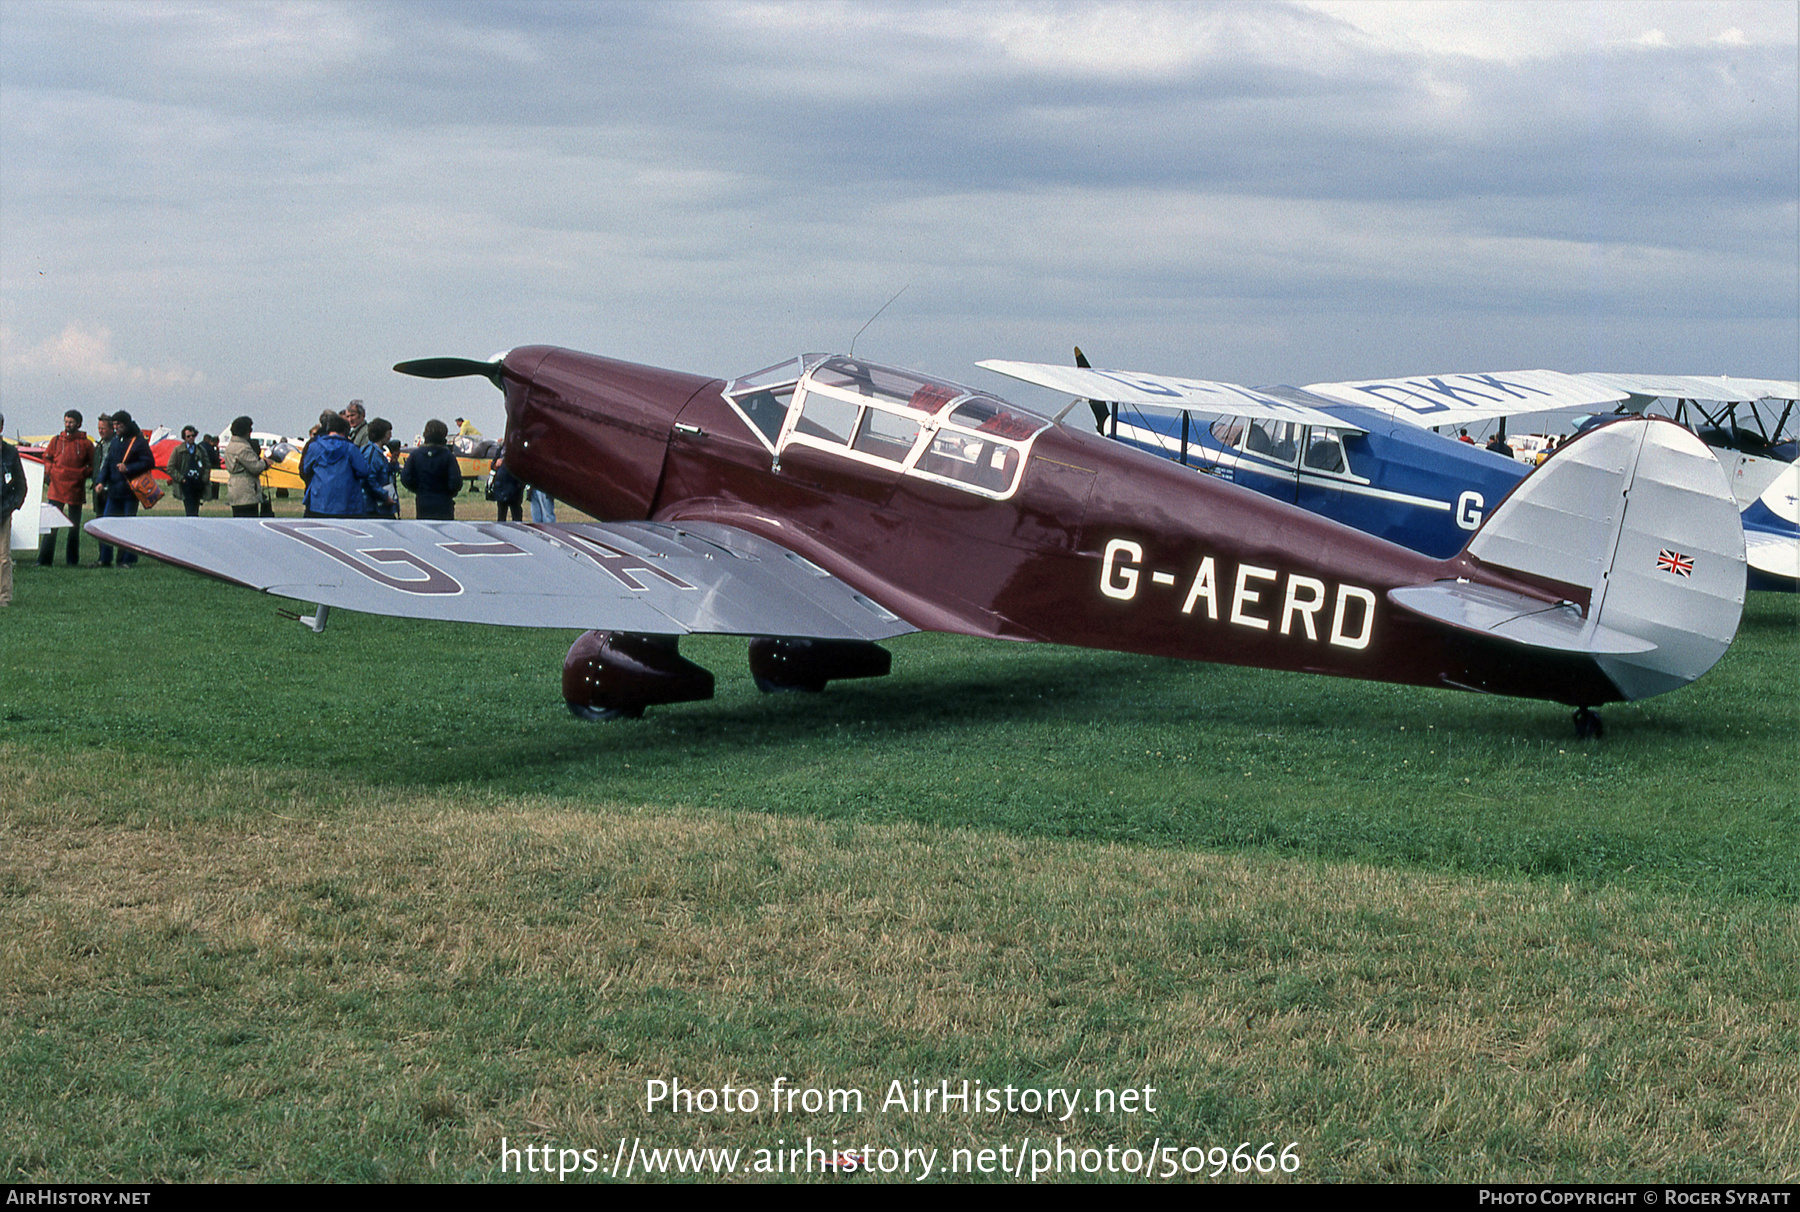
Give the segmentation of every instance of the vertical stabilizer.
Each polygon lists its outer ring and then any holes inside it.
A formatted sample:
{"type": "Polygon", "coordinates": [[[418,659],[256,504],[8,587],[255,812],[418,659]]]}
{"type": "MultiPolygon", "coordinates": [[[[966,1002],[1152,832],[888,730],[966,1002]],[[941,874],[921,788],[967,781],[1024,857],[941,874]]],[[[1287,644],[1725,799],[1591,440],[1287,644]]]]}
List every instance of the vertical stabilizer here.
{"type": "Polygon", "coordinates": [[[1729,483],[1712,451],[1684,428],[1662,419],[1626,419],[1591,430],[1560,449],[1510,495],[1469,543],[1466,552],[1480,563],[1588,590],[1587,628],[1632,636],[1653,646],[1637,653],[1594,653],[1601,668],[1627,699],[1645,698],[1690,683],[1717,662],[1736,634],[1745,592],[1745,538],[1729,483]]]}

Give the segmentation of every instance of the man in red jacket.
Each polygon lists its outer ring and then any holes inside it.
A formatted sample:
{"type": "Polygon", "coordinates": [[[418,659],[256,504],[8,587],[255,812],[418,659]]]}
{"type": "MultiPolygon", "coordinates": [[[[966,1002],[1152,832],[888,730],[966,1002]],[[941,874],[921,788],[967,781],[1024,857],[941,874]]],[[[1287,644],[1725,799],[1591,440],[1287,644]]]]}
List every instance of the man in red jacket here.
{"type": "MultiPolygon", "coordinates": [[[[69,566],[78,566],[82,508],[86,499],[86,483],[92,472],[95,449],[93,442],[81,431],[82,417],[80,411],[70,410],[64,416],[63,431],[52,438],[45,450],[45,496],[49,502],[58,506],[71,521],[67,542],[66,561],[69,566]]],[[[40,544],[37,563],[43,568],[54,564],[55,530],[44,532],[40,544]]]]}

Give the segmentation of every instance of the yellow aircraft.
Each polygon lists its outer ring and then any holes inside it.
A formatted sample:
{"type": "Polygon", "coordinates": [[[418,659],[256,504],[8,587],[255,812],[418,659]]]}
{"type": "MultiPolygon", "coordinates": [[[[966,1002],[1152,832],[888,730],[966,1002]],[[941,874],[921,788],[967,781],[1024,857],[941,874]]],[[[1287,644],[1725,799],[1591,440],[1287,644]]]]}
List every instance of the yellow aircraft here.
{"type": "MultiPolygon", "coordinates": [[[[252,431],[251,437],[267,457],[286,447],[285,457],[278,460],[271,459],[271,464],[259,479],[264,489],[279,489],[299,493],[304,493],[305,484],[300,475],[301,458],[305,443],[304,439],[288,438],[278,434],[252,431]]],[[[214,484],[229,485],[229,473],[222,469],[213,469],[211,479],[214,484]]]]}

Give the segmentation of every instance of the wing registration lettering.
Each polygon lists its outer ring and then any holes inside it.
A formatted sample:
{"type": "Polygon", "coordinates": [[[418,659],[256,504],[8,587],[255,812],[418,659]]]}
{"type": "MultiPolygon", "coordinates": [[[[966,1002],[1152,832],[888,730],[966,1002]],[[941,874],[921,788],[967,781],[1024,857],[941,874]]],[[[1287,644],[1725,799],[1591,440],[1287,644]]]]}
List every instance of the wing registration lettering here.
{"type": "Polygon", "coordinates": [[[1422,414],[1442,412],[1528,398],[1527,393],[1547,397],[1553,394],[1524,383],[1499,379],[1492,374],[1452,376],[1428,376],[1423,379],[1381,382],[1358,385],[1356,390],[1372,395],[1391,405],[1422,414]]]}
{"type": "Polygon", "coordinates": [[[308,545],[381,585],[404,593],[436,595],[454,595],[463,593],[462,583],[412,552],[392,547],[343,549],[317,536],[322,532],[330,532],[354,539],[374,539],[375,535],[343,523],[315,520],[299,521],[264,521],[264,527],[308,545]],[[408,567],[423,574],[422,578],[404,578],[391,575],[372,564],[408,567]]]}
{"type": "Polygon", "coordinates": [[[638,593],[650,588],[631,574],[640,573],[654,575],[676,589],[693,590],[695,586],[662,568],[646,557],[634,554],[566,528],[534,525],[533,529],[550,541],[569,548],[586,558],[628,589],[638,593]]]}
{"type": "Polygon", "coordinates": [[[495,523],[475,524],[475,529],[490,536],[494,541],[485,543],[460,542],[442,543],[437,545],[455,556],[467,557],[529,555],[526,549],[510,541],[506,532],[495,523]]]}

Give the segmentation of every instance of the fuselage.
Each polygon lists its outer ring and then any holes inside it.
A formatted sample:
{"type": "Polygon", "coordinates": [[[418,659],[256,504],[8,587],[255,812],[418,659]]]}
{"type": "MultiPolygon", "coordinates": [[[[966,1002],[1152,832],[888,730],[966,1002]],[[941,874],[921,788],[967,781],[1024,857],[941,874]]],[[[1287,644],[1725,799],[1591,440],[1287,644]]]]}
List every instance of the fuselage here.
{"type": "MultiPolygon", "coordinates": [[[[724,523],[764,536],[824,569],[922,629],[1536,697],[1588,705],[1618,700],[1621,693],[1585,655],[1538,651],[1446,626],[1391,603],[1388,590],[1457,578],[1504,588],[1550,605],[1585,593],[1480,566],[1466,555],[1435,559],[1095,434],[1049,422],[976,390],[911,377],[915,392],[856,389],[863,364],[837,359],[836,389],[777,383],[779,368],[734,381],[650,368],[547,347],[524,347],[506,355],[507,454],[517,475],[602,519],[724,523]]],[[[799,362],[794,376],[823,374],[818,363],[799,362]]]]}

